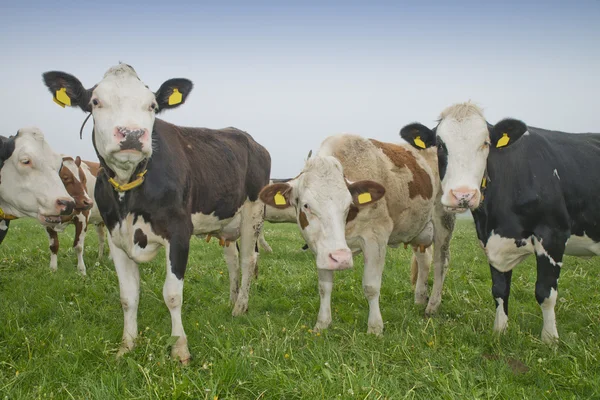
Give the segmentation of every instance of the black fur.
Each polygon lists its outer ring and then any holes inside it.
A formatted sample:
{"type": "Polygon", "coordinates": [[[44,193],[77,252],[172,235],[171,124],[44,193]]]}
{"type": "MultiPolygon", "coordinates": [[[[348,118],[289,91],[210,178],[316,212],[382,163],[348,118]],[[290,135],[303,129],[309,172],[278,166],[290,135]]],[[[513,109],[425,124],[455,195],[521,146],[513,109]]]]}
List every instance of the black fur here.
{"type": "Polygon", "coordinates": [[[81,82],[77,78],[70,74],[58,71],[51,71],[43,74],[43,79],[45,84],[53,96],[55,96],[57,91],[62,88],[66,88],[66,92],[71,100],[71,106],[75,107],[76,105],[86,112],[91,112],[91,106],[90,102],[92,95],[93,89],[85,89],[81,82]]]}
{"type": "Polygon", "coordinates": [[[424,148],[415,145],[415,138],[418,137],[424,142],[426,148],[436,146],[436,137],[435,132],[423,125],[419,123],[412,123],[402,128],[400,132],[400,136],[414,147],[420,150],[424,148]]]}
{"type": "Polygon", "coordinates": [[[187,97],[193,88],[193,84],[190,80],[182,78],[173,78],[163,83],[159,89],[155,94],[156,99],[158,106],[158,113],[165,109],[173,108],[185,103],[187,97]],[[176,88],[182,95],[182,101],[179,103],[173,105],[169,105],[168,102],[169,97],[173,94],[173,89],[176,88]]]}

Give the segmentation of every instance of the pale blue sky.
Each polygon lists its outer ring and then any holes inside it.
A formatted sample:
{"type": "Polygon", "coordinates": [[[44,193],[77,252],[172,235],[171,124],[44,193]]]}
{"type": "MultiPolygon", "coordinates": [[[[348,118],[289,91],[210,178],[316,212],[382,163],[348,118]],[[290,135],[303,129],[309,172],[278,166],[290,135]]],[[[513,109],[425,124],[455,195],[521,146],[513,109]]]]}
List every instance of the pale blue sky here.
{"type": "Polygon", "coordinates": [[[181,76],[192,80],[196,87],[182,108],[162,114],[162,118],[177,124],[215,128],[234,126],[247,131],[271,152],[273,177],[289,177],[298,173],[309,150],[316,149],[326,136],[346,131],[386,141],[397,141],[400,127],[415,120],[433,126],[440,111],[450,104],[471,99],[483,107],[490,123],[509,116],[521,119],[531,125],[560,130],[600,132],[600,0],[583,0],[575,2],[541,2],[523,1],[492,4],[476,1],[454,2],[437,1],[403,2],[266,2],[236,1],[216,3],[148,1],[121,5],[116,0],[86,5],[79,1],[43,2],[19,2],[2,8],[0,15],[0,84],[4,91],[0,99],[0,133],[11,135],[21,126],[38,125],[56,151],[94,159],[89,123],[80,142],[77,132],[86,114],[76,109],[62,109],[53,103],[41,80],[41,72],[60,69],[75,75],[89,88],[99,81],[107,68],[121,60],[135,67],[142,80],[155,91],[164,80],[181,76]]]}

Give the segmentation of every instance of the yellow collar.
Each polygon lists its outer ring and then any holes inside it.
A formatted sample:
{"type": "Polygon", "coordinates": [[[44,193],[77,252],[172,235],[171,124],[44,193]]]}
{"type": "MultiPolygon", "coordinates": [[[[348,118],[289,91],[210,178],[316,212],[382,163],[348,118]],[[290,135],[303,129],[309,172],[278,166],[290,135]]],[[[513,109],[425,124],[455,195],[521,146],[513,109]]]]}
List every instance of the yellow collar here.
{"type": "Polygon", "coordinates": [[[20,218],[18,217],[13,215],[7,214],[5,214],[3,210],[0,207],[0,220],[14,220],[20,218]]]}
{"type": "Polygon", "coordinates": [[[144,181],[144,176],[147,172],[147,170],[144,170],[144,171],[138,174],[137,173],[138,178],[131,182],[122,185],[117,182],[112,178],[109,178],[108,180],[117,192],[125,192],[137,187],[141,185],[144,181]]]}

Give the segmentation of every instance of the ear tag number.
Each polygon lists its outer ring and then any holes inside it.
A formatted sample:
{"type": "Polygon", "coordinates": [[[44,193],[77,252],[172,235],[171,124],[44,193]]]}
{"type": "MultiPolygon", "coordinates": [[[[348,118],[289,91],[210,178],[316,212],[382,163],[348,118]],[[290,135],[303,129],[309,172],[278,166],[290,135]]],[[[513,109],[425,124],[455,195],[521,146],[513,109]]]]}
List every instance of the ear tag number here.
{"type": "Polygon", "coordinates": [[[414,140],[414,144],[418,147],[425,149],[426,147],[425,143],[421,140],[420,136],[417,136],[414,140]]]}
{"type": "Polygon", "coordinates": [[[178,104],[182,102],[182,95],[177,88],[175,88],[174,87],[173,92],[169,97],[168,102],[169,105],[174,105],[178,104]]]}
{"type": "Polygon", "coordinates": [[[509,143],[510,139],[507,133],[503,133],[503,135],[498,141],[496,147],[498,148],[506,146],[509,143]]]}
{"type": "Polygon", "coordinates": [[[360,204],[364,204],[368,203],[372,201],[372,197],[370,193],[366,192],[367,193],[362,193],[358,195],[358,203],[360,204]]]}
{"type": "Polygon", "coordinates": [[[275,206],[276,205],[281,206],[286,204],[287,203],[285,197],[280,193],[282,192],[277,192],[274,197],[275,206]]]}
{"type": "Polygon", "coordinates": [[[71,106],[71,100],[69,96],[68,96],[66,92],[66,88],[62,88],[58,90],[55,92],[54,102],[63,107],[64,109],[65,105],[71,106]]]}

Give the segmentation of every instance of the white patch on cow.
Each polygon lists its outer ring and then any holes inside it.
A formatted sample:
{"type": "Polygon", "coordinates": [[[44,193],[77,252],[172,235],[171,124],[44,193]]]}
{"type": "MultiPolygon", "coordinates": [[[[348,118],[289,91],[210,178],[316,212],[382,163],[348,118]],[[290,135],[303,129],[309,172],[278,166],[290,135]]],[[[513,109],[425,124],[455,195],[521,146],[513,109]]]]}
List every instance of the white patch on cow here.
{"type": "Polygon", "coordinates": [[[120,183],[126,183],[130,178],[139,162],[152,155],[151,136],[155,119],[155,112],[149,107],[156,102],[154,94],[139,78],[134,70],[126,64],[120,64],[109,69],[93,91],[92,100],[97,100],[100,104],[91,108],[94,120],[95,146],[99,153],[108,165],[116,173],[116,180],[120,183]],[[115,135],[115,131],[118,127],[122,127],[133,130],[143,129],[147,130],[148,139],[141,141],[142,151],[121,151],[120,140],[115,135]]]}
{"type": "Polygon", "coordinates": [[[523,134],[523,136],[527,136],[531,134],[530,133],[528,130],[524,132],[526,133],[523,134]]]}
{"type": "Polygon", "coordinates": [[[134,214],[128,214],[126,218],[117,224],[110,233],[111,238],[115,246],[122,250],[133,260],[137,263],[150,261],[154,258],[162,246],[166,243],[164,238],[157,235],[153,232],[150,224],[144,220],[143,216],[138,216],[135,225],[133,222],[134,218],[134,214]],[[143,232],[147,239],[147,245],[143,248],[134,242],[135,232],[139,229],[143,232]]]}
{"type": "Polygon", "coordinates": [[[86,268],[84,259],[83,254],[84,256],[84,246],[88,221],[82,213],[79,213],[74,216],[81,223],[82,227],[79,237],[80,238],[76,238],[77,242],[75,249],[77,256],[78,262],[77,266],[78,270],[82,275],[86,276],[86,268]]]}
{"type": "Polygon", "coordinates": [[[553,175],[556,176],[560,181],[560,177],[557,171],[557,169],[554,169],[553,171],[553,175]]]}
{"type": "Polygon", "coordinates": [[[220,219],[213,213],[209,215],[198,213],[192,214],[193,234],[198,235],[214,234],[214,235],[227,240],[236,240],[240,235],[241,213],[243,206],[236,212],[232,218],[220,219]]]}
{"type": "Polygon", "coordinates": [[[600,255],[600,243],[594,241],[590,238],[585,234],[582,236],[571,235],[567,241],[565,250],[565,254],[574,256],[589,257],[593,256],[600,255]]]}
{"type": "Polygon", "coordinates": [[[535,252],[538,257],[542,256],[546,257],[549,261],[551,265],[556,266],[562,267],[562,262],[557,262],[551,257],[543,246],[543,240],[540,240],[535,237],[533,237],[534,246],[535,252]]]}
{"type": "Polygon", "coordinates": [[[541,305],[542,312],[543,316],[543,327],[541,337],[542,341],[546,343],[553,343],[559,338],[556,326],[555,310],[555,306],[557,298],[557,291],[553,288],[551,288],[549,297],[545,299],[541,305]]]}
{"type": "Polygon", "coordinates": [[[295,223],[297,219],[296,211],[294,207],[288,207],[283,209],[279,209],[266,204],[265,209],[265,220],[274,223],[295,223]]]}
{"type": "Polygon", "coordinates": [[[435,133],[444,141],[448,151],[448,162],[445,176],[442,182],[443,195],[441,200],[443,205],[449,207],[457,207],[457,201],[453,196],[450,190],[459,191],[476,191],[469,205],[472,209],[478,206],[481,198],[480,187],[486,166],[489,148],[486,144],[489,140],[489,133],[486,120],[481,109],[469,102],[451,106],[445,109],[440,116],[440,122],[435,133]]]}
{"type": "MultiPolygon", "coordinates": [[[[50,270],[54,272],[57,271],[57,254],[55,254],[51,252],[50,257],[50,270]]],[[[51,244],[52,246],[52,241],[51,244]]]]}
{"type": "Polygon", "coordinates": [[[485,247],[485,251],[489,261],[492,266],[501,272],[506,272],[511,270],[528,256],[534,253],[534,248],[530,238],[525,239],[521,239],[522,246],[518,247],[515,243],[515,239],[503,237],[497,234],[492,231],[485,247]]]}
{"type": "Polygon", "coordinates": [[[333,271],[319,269],[318,272],[319,282],[319,286],[320,304],[317,321],[314,327],[314,331],[319,331],[328,328],[332,321],[331,310],[331,297],[333,286],[333,271]]]}
{"type": "Polygon", "coordinates": [[[5,220],[0,220],[0,230],[5,231],[9,228],[8,227],[5,220]]]}
{"type": "Polygon", "coordinates": [[[501,333],[505,332],[507,328],[508,324],[508,317],[504,310],[504,302],[502,298],[496,298],[498,305],[496,311],[496,315],[493,328],[494,332],[501,333]]]}
{"type": "Polygon", "coordinates": [[[0,206],[6,214],[10,214],[19,217],[26,217],[37,218],[43,224],[49,226],[53,224],[46,222],[45,216],[56,216],[61,213],[56,200],[63,200],[72,201],[63,184],[58,173],[62,162],[60,155],[54,152],[45,140],[43,134],[37,127],[20,129],[15,139],[15,148],[11,156],[5,161],[0,173],[0,206]]]}

